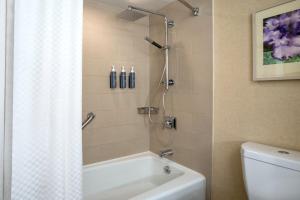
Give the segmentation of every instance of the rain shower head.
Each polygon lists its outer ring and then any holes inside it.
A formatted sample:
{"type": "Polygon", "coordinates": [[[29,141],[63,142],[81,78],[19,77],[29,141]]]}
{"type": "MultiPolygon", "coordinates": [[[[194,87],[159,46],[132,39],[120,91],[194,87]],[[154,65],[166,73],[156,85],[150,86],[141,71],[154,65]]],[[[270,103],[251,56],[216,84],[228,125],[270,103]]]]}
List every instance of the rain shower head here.
{"type": "Polygon", "coordinates": [[[132,21],[132,22],[142,18],[146,16],[144,13],[138,12],[132,9],[131,8],[129,5],[128,9],[127,9],[123,11],[119,14],[118,13],[118,17],[124,19],[128,21],[132,21]]]}
{"type": "Polygon", "coordinates": [[[118,13],[118,17],[129,21],[135,21],[148,15],[144,13],[156,15],[166,18],[166,16],[164,14],[150,10],[145,9],[143,8],[132,6],[129,5],[127,9],[123,11],[119,14],[118,13]]]}
{"type": "Polygon", "coordinates": [[[160,16],[166,18],[166,16],[164,14],[150,10],[138,7],[132,6],[129,5],[128,8],[128,10],[139,12],[141,12],[151,14],[160,16]]]}

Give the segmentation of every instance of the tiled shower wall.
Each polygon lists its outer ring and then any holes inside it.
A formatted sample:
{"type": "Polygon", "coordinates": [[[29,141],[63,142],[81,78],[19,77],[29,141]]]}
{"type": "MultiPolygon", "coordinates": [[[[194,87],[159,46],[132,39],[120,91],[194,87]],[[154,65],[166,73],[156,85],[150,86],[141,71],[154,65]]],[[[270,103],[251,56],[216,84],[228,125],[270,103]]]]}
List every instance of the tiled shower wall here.
{"type": "Polygon", "coordinates": [[[175,153],[172,159],[206,175],[209,186],[211,174],[212,126],[212,32],[211,1],[204,1],[194,0],[189,3],[201,7],[200,17],[193,17],[188,9],[178,2],[171,3],[161,11],[175,21],[176,25],[170,32],[170,78],[175,79],[175,85],[171,87],[165,99],[166,113],[177,117],[177,130],[168,130],[162,129],[162,87],[158,86],[164,63],[164,53],[144,41],[144,37],[148,35],[152,38],[163,44],[164,28],[162,18],[151,16],[149,25],[149,18],[134,23],[121,20],[115,16],[123,10],[90,0],[86,0],[84,7],[84,57],[83,70],[84,74],[83,89],[83,119],[90,110],[96,113],[96,119],[83,131],[84,163],[86,164],[114,158],[143,151],[150,150],[156,153],[165,148],[171,147],[175,153]],[[109,89],[108,76],[111,64],[116,64],[119,72],[121,65],[125,65],[128,71],[130,65],[135,65],[137,73],[137,88],[133,90],[109,89]],[[150,93],[151,105],[160,107],[159,115],[152,115],[153,124],[149,125],[147,116],[137,115],[136,107],[148,105],[147,99],[150,93]]]}
{"type": "Polygon", "coordinates": [[[148,18],[133,23],[118,18],[117,15],[123,10],[118,8],[109,6],[92,0],[84,0],[83,59],[83,119],[85,119],[88,112],[93,112],[97,115],[95,119],[83,132],[83,154],[84,164],[92,163],[127,155],[145,151],[149,149],[149,126],[143,116],[137,114],[137,107],[145,105],[149,91],[149,52],[148,44],[144,41],[144,37],[149,34],[149,22],[148,18]],[[122,89],[117,88],[112,90],[109,87],[109,75],[112,63],[116,65],[118,74],[122,65],[126,67],[127,74],[131,65],[135,66],[137,79],[136,89],[122,89]]]}
{"type": "MultiPolygon", "coordinates": [[[[212,132],[212,74],[213,70],[212,59],[212,15],[211,17],[212,3],[208,0],[192,0],[188,1],[194,6],[200,7],[200,14],[196,17],[192,16],[191,11],[177,1],[166,6],[161,12],[165,14],[170,18],[175,21],[175,27],[170,30],[170,78],[175,80],[175,85],[170,87],[169,93],[165,96],[166,115],[174,115],[177,119],[177,130],[171,130],[163,129],[161,124],[163,111],[162,102],[162,90],[157,91],[159,81],[164,64],[164,57],[162,52],[155,47],[151,47],[150,52],[150,83],[151,105],[159,105],[160,111],[160,115],[152,116],[154,123],[152,123],[150,131],[150,150],[156,153],[163,149],[172,148],[175,154],[172,159],[199,172],[203,173],[206,177],[208,182],[208,199],[210,190],[209,188],[211,176],[212,132]]],[[[163,18],[150,16],[150,37],[162,44],[164,43],[164,23],[163,18]]]]}

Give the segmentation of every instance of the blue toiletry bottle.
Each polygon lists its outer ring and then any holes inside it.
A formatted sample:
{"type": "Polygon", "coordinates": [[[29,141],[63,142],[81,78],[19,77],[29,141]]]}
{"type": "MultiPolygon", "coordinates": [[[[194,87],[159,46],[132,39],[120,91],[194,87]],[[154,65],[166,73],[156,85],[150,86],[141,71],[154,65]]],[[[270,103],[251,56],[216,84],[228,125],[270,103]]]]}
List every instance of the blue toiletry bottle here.
{"type": "Polygon", "coordinates": [[[122,89],[126,88],[126,73],[124,65],[121,70],[120,77],[120,82],[119,80],[120,84],[120,88],[122,89]]]}
{"type": "Polygon", "coordinates": [[[110,74],[110,88],[116,88],[117,84],[116,85],[117,77],[115,67],[113,64],[110,74]]]}
{"type": "Polygon", "coordinates": [[[135,88],[135,73],[134,68],[132,65],[131,70],[129,74],[129,88],[131,88],[131,89],[135,88]]]}

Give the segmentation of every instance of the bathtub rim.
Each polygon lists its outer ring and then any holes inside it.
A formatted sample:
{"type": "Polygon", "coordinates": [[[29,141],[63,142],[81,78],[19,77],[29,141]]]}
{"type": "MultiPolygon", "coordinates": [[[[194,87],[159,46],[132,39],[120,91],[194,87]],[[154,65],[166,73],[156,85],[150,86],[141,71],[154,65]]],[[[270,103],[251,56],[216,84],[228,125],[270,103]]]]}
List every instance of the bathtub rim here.
{"type": "Polygon", "coordinates": [[[163,198],[163,197],[184,189],[195,186],[196,185],[200,186],[201,193],[206,193],[206,177],[200,173],[195,171],[176,162],[165,158],[161,158],[156,154],[150,151],[139,153],[121,157],[113,159],[85,165],[83,167],[83,172],[92,170],[99,167],[104,167],[108,165],[116,165],[121,162],[122,163],[132,160],[141,160],[146,158],[158,160],[178,169],[182,171],[184,174],[170,181],[163,184],[158,187],[133,197],[129,200],[138,200],[149,199],[149,197],[163,198]]]}
{"type": "Polygon", "coordinates": [[[184,172],[188,172],[198,176],[203,179],[206,180],[206,177],[202,174],[201,173],[189,168],[184,166],[181,164],[177,163],[177,162],[166,158],[162,158],[160,157],[156,154],[150,151],[147,151],[143,152],[120,157],[108,160],[98,162],[89,164],[83,165],[83,169],[84,171],[90,169],[110,164],[115,164],[119,162],[123,162],[128,161],[134,159],[143,159],[147,157],[151,158],[155,158],[155,159],[170,165],[174,167],[183,171],[184,172]]]}

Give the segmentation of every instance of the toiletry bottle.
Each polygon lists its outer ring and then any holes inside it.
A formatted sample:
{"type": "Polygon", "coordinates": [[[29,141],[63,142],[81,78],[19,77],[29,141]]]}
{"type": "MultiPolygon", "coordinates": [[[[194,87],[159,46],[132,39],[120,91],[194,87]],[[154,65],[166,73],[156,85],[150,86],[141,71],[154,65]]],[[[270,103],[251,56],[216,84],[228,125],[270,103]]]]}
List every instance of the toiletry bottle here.
{"type": "Polygon", "coordinates": [[[126,73],[124,65],[121,70],[120,77],[120,88],[122,89],[126,88],[126,73]]]}
{"type": "Polygon", "coordinates": [[[131,70],[129,74],[129,88],[131,88],[131,89],[135,88],[135,73],[134,68],[132,65],[131,70]]]}
{"type": "Polygon", "coordinates": [[[116,84],[117,78],[115,67],[113,64],[112,67],[110,74],[110,88],[116,88],[116,84]]]}

